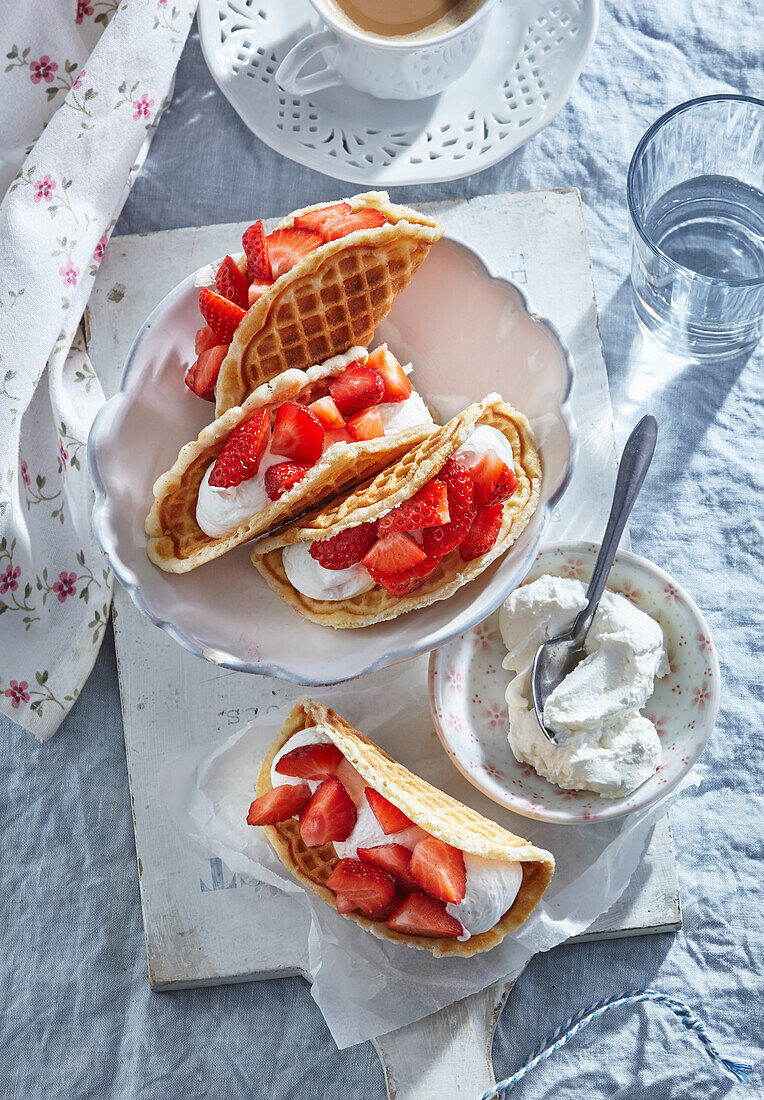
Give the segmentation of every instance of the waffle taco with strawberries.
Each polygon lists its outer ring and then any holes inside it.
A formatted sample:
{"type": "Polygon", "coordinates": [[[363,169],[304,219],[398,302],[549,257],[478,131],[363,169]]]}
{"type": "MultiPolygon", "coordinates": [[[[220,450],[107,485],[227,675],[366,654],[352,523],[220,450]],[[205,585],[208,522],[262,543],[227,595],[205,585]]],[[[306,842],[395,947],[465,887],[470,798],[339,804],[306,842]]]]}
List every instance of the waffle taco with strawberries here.
{"type": "Polygon", "coordinates": [[[147,553],[152,562],[167,572],[186,572],[263,533],[295,520],[300,514],[335,497],[339,492],[369,479],[421,442],[435,427],[427,406],[412,386],[406,371],[384,343],[369,354],[364,347],[355,347],[305,371],[291,369],[257,388],[242,405],[231,409],[202,430],[197,439],[184,446],[172,468],[154,483],[154,502],[146,521],[147,553]]]}
{"type": "Polygon", "coordinates": [[[246,229],[242,239],[243,255],[228,256],[198,273],[199,305],[205,324],[196,332],[196,359],[186,372],[186,385],[199,396],[216,403],[216,416],[241,405],[257,387],[289,369],[301,369],[343,353],[355,345],[368,346],[375,331],[443,231],[435,221],[407,207],[390,203],[386,192],[369,192],[338,202],[318,204],[292,213],[267,236],[261,220],[246,229]]]}
{"type": "Polygon", "coordinates": [[[554,871],[554,856],[508,831],[414,775],[329,708],[310,698],[297,702],[261,766],[247,822],[262,827],[280,860],[305,887],[347,918],[379,938],[429,951],[437,957],[468,957],[494,947],[523,924],[543,896],[554,871]]]}
{"type": "Polygon", "coordinates": [[[451,596],[459,587],[475,578],[515,542],[538,506],[542,475],[540,458],[526,417],[493,393],[430,434],[367,483],[253,545],[251,560],[271,588],[299,613],[317,624],[340,628],[361,627],[385,621],[451,596]]]}

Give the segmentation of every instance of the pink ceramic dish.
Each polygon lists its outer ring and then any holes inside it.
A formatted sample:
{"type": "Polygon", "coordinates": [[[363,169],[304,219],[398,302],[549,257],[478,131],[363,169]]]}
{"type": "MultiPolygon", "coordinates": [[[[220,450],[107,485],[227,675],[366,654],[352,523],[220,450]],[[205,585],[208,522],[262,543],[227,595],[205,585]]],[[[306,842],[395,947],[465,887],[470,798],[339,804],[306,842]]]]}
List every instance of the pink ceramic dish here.
{"type": "Polygon", "coordinates": [[[183,385],[184,368],[193,358],[194,333],[199,323],[198,296],[193,273],[163,300],[144,324],[128,356],[119,392],[100,411],[89,436],[88,458],[96,495],[93,530],[117,577],[142,612],[188,650],[214,663],[246,672],[276,676],[308,686],[340,682],[434,648],[487,617],[524,576],[535,555],[550,512],[568,485],[575,458],[575,429],[569,405],[574,368],[566,347],[552,325],[533,311],[519,287],[493,273],[475,251],[450,237],[436,243],[412,283],[397,299],[372,343],[387,341],[401,361],[414,363],[413,382],[443,422],[470,403],[496,390],[528,416],[534,430],[545,474],[538,509],[516,543],[496,562],[448,600],[363,630],[332,630],[304,620],[268,588],[252,566],[246,545],[185,575],[162,573],[146,557],[144,526],[156,477],[171,466],[183,444],[195,437],[213,411],[183,385]]]}
{"type": "MultiPolygon", "coordinates": [[[[589,791],[564,791],[542,778],[530,766],[516,761],[507,741],[508,720],[504,692],[511,675],[501,667],[506,651],[499,632],[497,612],[432,653],[429,668],[430,703],[436,731],[448,755],[466,778],[490,798],[521,815],[553,823],[576,824],[609,820],[644,808],[673,787],[690,771],[710,736],[718,709],[721,683],[718,662],[708,626],[696,604],[674,579],[653,563],[628,552],[618,552],[607,587],[623,595],[659,622],[666,638],[671,672],[657,684],[643,712],[655,723],[663,747],[662,762],[656,774],[629,796],[609,800],[589,791]]],[[[523,583],[528,583],[546,573],[589,580],[599,545],[581,542],[572,542],[541,549],[523,583]]]]}

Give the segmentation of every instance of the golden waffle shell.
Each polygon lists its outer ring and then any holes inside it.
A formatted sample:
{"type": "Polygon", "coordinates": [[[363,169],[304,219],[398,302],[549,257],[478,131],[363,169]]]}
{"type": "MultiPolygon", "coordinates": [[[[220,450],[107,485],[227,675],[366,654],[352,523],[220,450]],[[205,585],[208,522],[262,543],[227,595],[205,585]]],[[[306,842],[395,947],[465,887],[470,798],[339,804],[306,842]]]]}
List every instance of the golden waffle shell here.
{"type": "MultiPolygon", "coordinates": [[[[276,755],[290,737],[301,730],[315,726],[328,735],[365,780],[425,831],[445,842],[477,856],[523,864],[523,879],[515,901],[494,927],[463,942],[449,937],[432,938],[404,935],[387,928],[386,924],[357,912],[342,914],[379,938],[432,952],[433,956],[469,957],[498,945],[505,936],[520,927],[537,904],[550,881],[554,870],[554,856],[499,826],[407,770],[336,713],[319,702],[306,697],[295,705],[261,766],[255,791],[258,797],[271,789],[271,766],[276,755]]],[[[263,827],[280,860],[302,884],[336,910],[334,894],[325,884],[338,860],[333,843],[310,849],[302,842],[296,817],[276,825],[263,827]]]]}
{"type": "Polygon", "coordinates": [[[257,541],[251,553],[252,562],[272,589],[295,610],[313,622],[338,629],[362,627],[382,622],[447,598],[481,573],[515,542],[538,506],[542,475],[540,459],[529,423],[525,417],[494,394],[471,406],[430,435],[375,478],[369,485],[360,487],[339,501],[305,516],[277,534],[257,541]],[[397,598],[378,586],[365,593],[340,601],[316,600],[297,591],[288,580],[282,561],[283,546],[333,536],[342,530],[385,515],[434,477],[479,424],[495,427],[505,435],[512,445],[518,489],[503,507],[502,525],[495,543],[485,555],[464,563],[457,548],[442,559],[434,573],[409,595],[397,598]]]}
{"type": "MultiPolygon", "coordinates": [[[[353,211],[372,208],[386,215],[389,223],[377,228],[359,230],[317,248],[284,275],[249,309],[237,329],[227,355],[222,364],[216,386],[216,416],[242,403],[255,388],[289,368],[305,370],[306,366],[344,352],[353,345],[368,345],[378,325],[391,309],[394,299],[407,285],[443,231],[435,221],[407,207],[389,203],[387,192],[370,192],[347,199],[353,211]]],[[[278,228],[290,227],[297,216],[333,203],[320,203],[296,212],[280,223],[278,228]]]]}
{"type": "MultiPolygon", "coordinates": [[[[290,370],[255,390],[241,407],[231,409],[202,430],[197,439],[184,446],[170,471],[158,478],[153,489],[155,499],[145,523],[148,556],[155,565],[167,572],[187,572],[222,555],[234,547],[292,520],[302,512],[330,499],[348,486],[369,478],[421,441],[432,429],[428,426],[407,429],[389,436],[363,442],[334,444],[295,486],[228,535],[216,538],[206,534],[197,523],[196,511],[199,489],[208,467],[219,455],[231,431],[261,408],[280,404],[306,395],[305,391],[343,372],[347,356],[337,356],[306,371],[290,370]]],[[[352,358],[365,362],[369,354],[364,347],[348,349],[352,358]]]]}

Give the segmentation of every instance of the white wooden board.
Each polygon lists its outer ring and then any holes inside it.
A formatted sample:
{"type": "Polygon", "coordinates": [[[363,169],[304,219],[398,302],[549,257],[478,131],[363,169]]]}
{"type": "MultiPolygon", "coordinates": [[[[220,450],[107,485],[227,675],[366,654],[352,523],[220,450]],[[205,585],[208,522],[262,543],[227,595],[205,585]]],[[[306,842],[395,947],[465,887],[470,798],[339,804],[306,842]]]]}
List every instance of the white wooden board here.
{"type": "MultiPolygon", "coordinates": [[[[204,744],[214,744],[241,724],[303,694],[299,687],[282,681],[240,674],[208,665],[187,653],[140,616],[122,589],[115,595],[115,631],[150,980],[155,990],[275,977],[305,971],[307,919],[302,907],[272,888],[229,872],[219,860],[206,858],[172,826],[159,794],[161,777],[179,756],[204,744]]],[[[425,204],[451,231],[477,247],[494,268],[526,287],[536,308],[555,322],[571,348],[577,371],[572,404],[581,439],[576,473],[547,533],[549,541],[567,536],[598,539],[606,521],[616,469],[612,420],[580,196],[575,189],[565,189],[425,204]]],[[[89,306],[89,348],[108,397],[116,389],[126,353],[143,320],[165,293],[193,269],[234,248],[245,223],[115,238],[107,250],[89,306]]],[[[376,1042],[391,1094],[399,1100],[475,1096],[492,1082],[489,1042],[508,988],[502,984],[376,1042]],[[412,1065],[424,1045],[434,1053],[425,1067],[412,1065]]],[[[668,820],[657,825],[641,867],[625,896],[580,939],[667,931],[681,926],[677,878],[668,820]]],[[[403,676],[419,684],[425,700],[427,660],[424,656],[358,681],[359,690],[382,697],[403,676]]]]}

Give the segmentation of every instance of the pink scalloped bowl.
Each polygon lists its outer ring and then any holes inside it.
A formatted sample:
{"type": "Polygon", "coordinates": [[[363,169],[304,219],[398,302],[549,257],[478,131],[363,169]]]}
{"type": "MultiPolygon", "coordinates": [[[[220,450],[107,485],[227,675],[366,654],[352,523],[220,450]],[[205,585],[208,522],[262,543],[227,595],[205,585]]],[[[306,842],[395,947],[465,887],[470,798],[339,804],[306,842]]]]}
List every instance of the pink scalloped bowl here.
{"type": "MultiPolygon", "coordinates": [[[[670,674],[656,682],[655,690],[643,711],[655,724],[662,744],[662,761],[656,773],[628,797],[608,799],[589,791],[564,791],[539,776],[531,766],[516,761],[507,741],[508,721],[504,693],[511,674],[501,667],[506,650],[500,636],[498,610],[466,632],[454,638],[431,654],[429,669],[430,704],[436,731],[454,765],[473,785],[496,802],[521,815],[551,823],[572,824],[607,821],[644,808],[679,783],[692,768],[710,737],[718,709],[721,685],[718,662],[707,623],[693,600],[672,577],[650,561],[627,552],[619,552],[607,583],[611,590],[623,595],[659,622],[665,634],[670,664],[670,674]]],[[[571,542],[541,549],[523,583],[530,582],[547,573],[589,581],[599,546],[593,543],[571,542]]]]}

